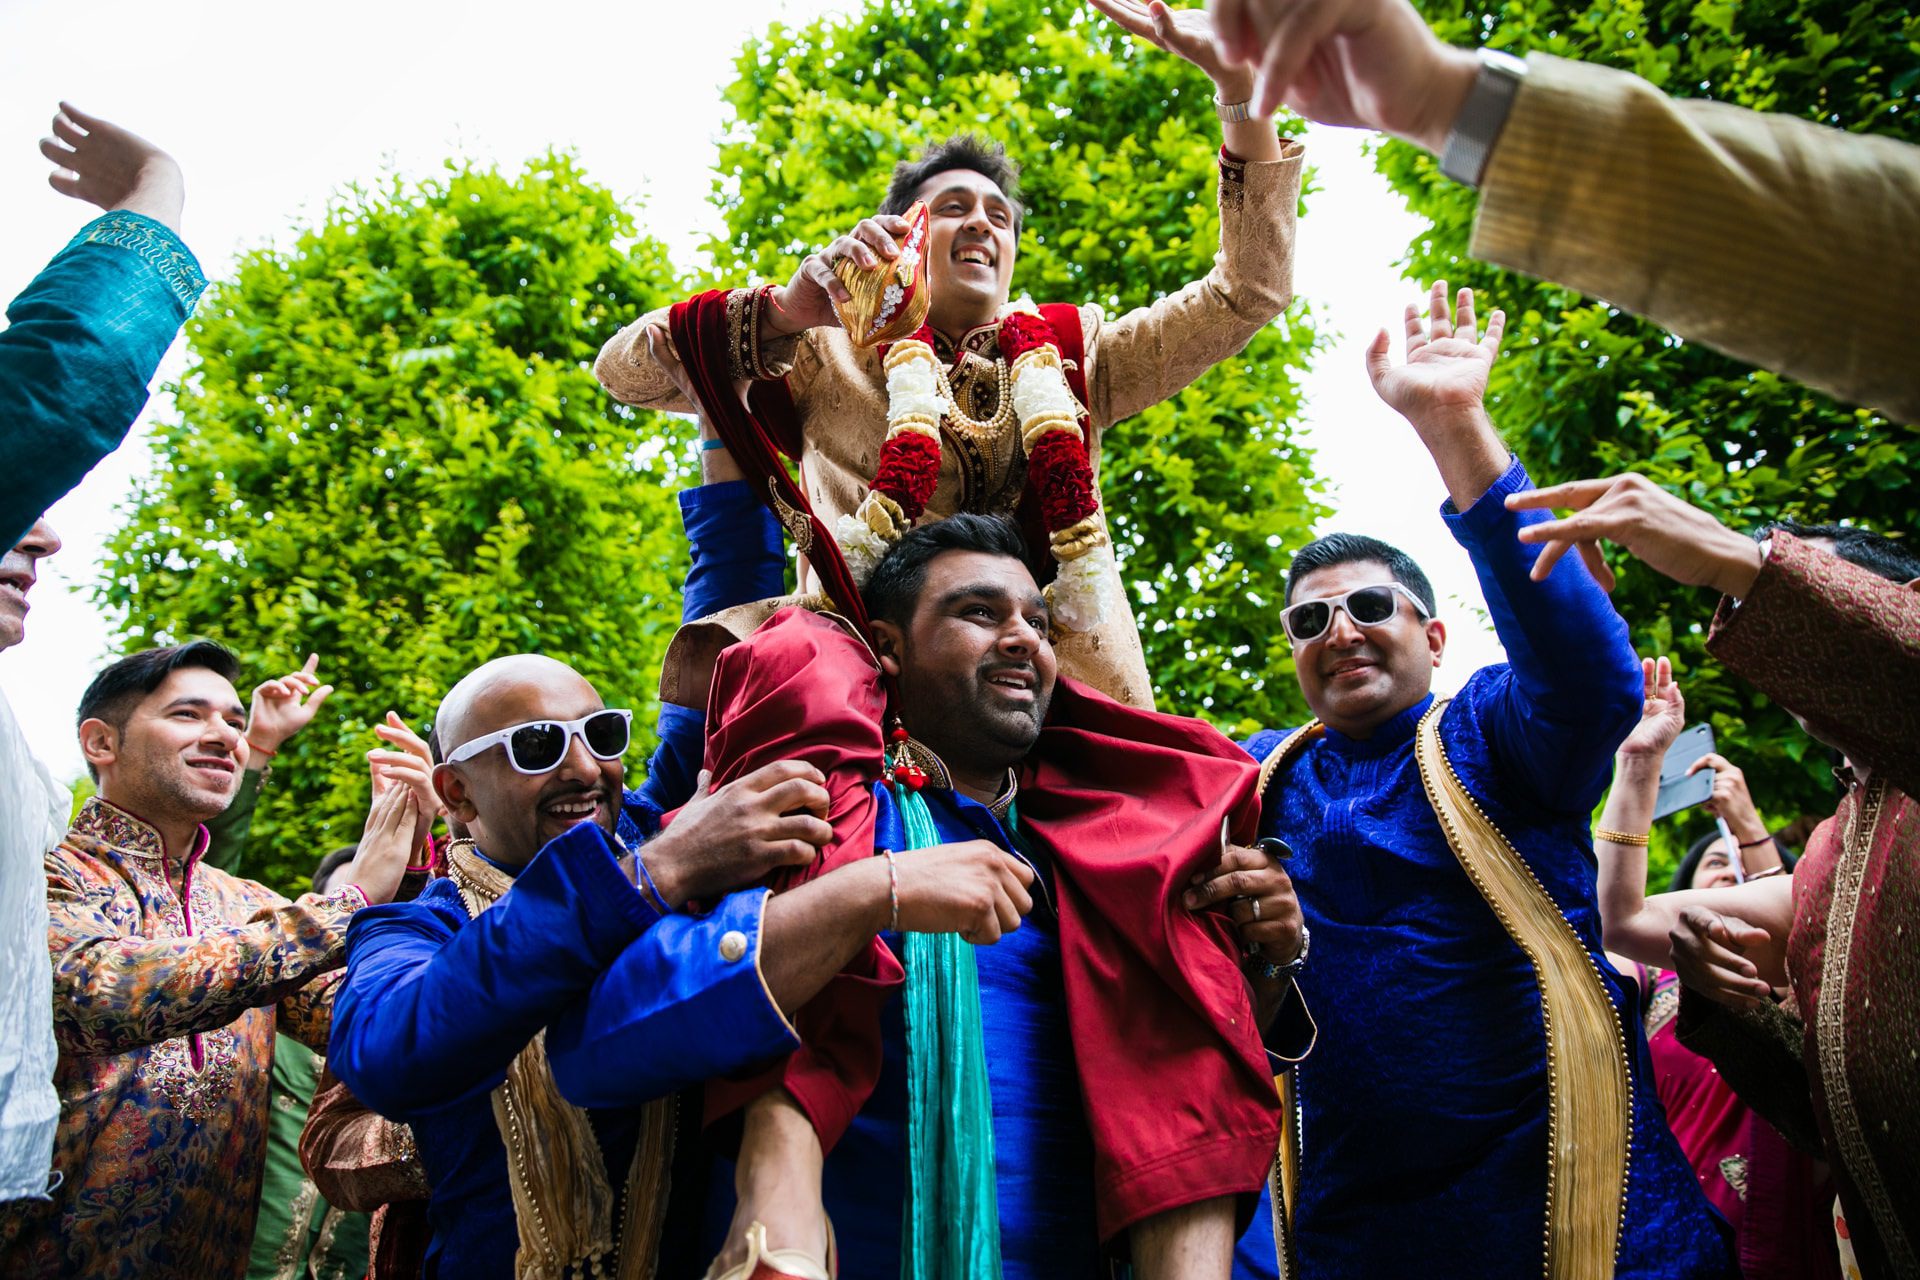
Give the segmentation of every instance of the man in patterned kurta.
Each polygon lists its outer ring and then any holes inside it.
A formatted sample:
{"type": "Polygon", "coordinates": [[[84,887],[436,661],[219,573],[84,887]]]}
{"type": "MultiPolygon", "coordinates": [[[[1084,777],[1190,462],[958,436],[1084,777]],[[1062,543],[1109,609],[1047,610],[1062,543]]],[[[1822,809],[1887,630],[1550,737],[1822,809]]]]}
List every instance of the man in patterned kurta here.
{"type": "MultiPolygon", "coordinates": [[[[867,267],[893,252],[902,214],[918,199],[929,205],[927,261],[934,346],[969,423],[951,414],[943,421],[939,484],[927,509],[928,520],[963,511],[1010,515],[1025,489],[1026,471],[1017,419],[1000,415],[1003,371],[997,331],[1007,308],[1023,216],[1015,167],[1001,148],[962,134],[897,167],[882,212],[804,261],[787,286],[734,291],[729,358],[739,379],[784,379],[803,427],[802,469],[807,495],[827,529],[857,508],[872,482],[888,424],[888,398],[880,350],[856,348],[840,325],[829,300],[847,295],[829,265],[841,257],[867,267]]],[[[1303,162],[1300,144],[1279,139],[1270,119],[1245,114],[1254,83],[1251,70],[1221,67],[1200,9],[1174,10],[1162,26],[1126,0],[1101,0],[1095,5],[1132,33],[1197,65],[1213,80],[1223,135],[1218,187],[1220,249],[1207,277],[1144,307],[1110,319],[1096,303],[1075,308],[1084,364],[1076,373],[1090,418],[1086,446],[1097,471],[1101,436],[1108,427],[1170,397],[1243,347],[1292,300],[1293,241],[1303,162]]],[[[1058,644],[1062,671],[1133,707],[1152,708],[1152,695],[1131,610],[1117,589],[1105,621],[1058,644]]],[[[692,409],[653,352],[668,347],[667,307],[641,317],[607,342],[595,366],[596,377],[622,403],[686,412],[692,409]]],[[[702,663],[676,644],[662,678],[667,700],[704,706],[704,679],[678,692],[674,681],[702,663]]],[[[728,630],[742,637],[770,613],[763,611],[728,630]]]]}
{"type": "Polygon", "coordinates": [[[1864,1277],[1920,1277],[1920,1097],[1914,1086],[1920,1030],[1920,947],[1904,931],[1912,923],[1920,934],[1920,663],[1920,561],[1909,547],[1853,529],[1775,530],[1758,545],[1640,477],[1627,476],[1562,484],[1528,496],[1528,505],[1577,508],[1574,516],[1528,528],[1529,540],[1616,541],[1672,579],[1724,593],[1709,634],[1708,651],[1797,716],[1810,733],[1846,754],[1848,789],[1833,817],[1816,830],[1791,878],[1773,877],[1725,889],[1661,895],[1673,914],[1675,966],[1688,986],[1679,1020],[1682,1042],[1711,1058],[1742,1097],[1789,1135],[1816,1133],[1835,1170],[1848,1236],[1864,1277]],[[1790,983],[1803,1024],[1793,1027],[1769,997],[1772,986],[1790,983]],[[1703,993],[1739,1009],[1729,1018],[1697,999],[1703,993]],[[1800,1063],[1767,1049],[1798,1044],[1800,1063]]]}
{"type": "Polygon", "coordinates": [[[265,1153],[270,1064],[276,1027],[316,1047],[325,1046],[333,983],[313,980],[342,965],[347,922],[357,907],[392,897],[414,843],[414,787],[390,779],[379,793],[346,889],[291,901],[199,862],[208,840],[204,822],[228,804],[248,754],[245,713],[232,683],[239,664],[228,651],[204,641],[122,658],[97,677],[81,701],[79,737],[100,786],[46,862],[61,1117],[53,1157],[60,1183],[50,1204],[12,1205],[0,1239],[0,1272],[10,1277],[238,1280],[247,1263],[265,1153]]]}

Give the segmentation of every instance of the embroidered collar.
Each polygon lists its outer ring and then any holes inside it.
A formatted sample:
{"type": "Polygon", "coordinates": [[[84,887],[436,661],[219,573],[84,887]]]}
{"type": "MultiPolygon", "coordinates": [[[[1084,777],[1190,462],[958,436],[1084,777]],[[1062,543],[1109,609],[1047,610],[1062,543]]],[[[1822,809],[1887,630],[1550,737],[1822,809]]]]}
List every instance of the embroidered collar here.
{"type": "Polygon", "coordinates": [[[1362,739],[1349,737],[1330,727],[1325,728],[1325,740],[1336,751],[1353,758],[1367,758],[1381,756],[1406,745],[1413,740],[1420,721],[1434,701],[1434,695],[1430,693],[1416,703],[1376,727],[1369,737],[1362,739]]]}
{"type": "Polygon", "coordinates": [[[937,356],[944,363],[951,365],[963,354],[973,354],[991,362],[999,355],[998,337],[1001,317],[997,316],[992,322],[969,329],[955,341],[934,329],[934,348],[937,356]]]}
{"type": "MultiPolygon", "coordinates": [[[[164,862],[165,850],[163,837],[152,825],[95,795],[87,800],[69,829],[69,839],[76,837],[140,858],[164,862]]],[[[207,828],[201,825],[197,830],[193,846],[186,860],[187,865],[195,864],[205,851],[210,838],[207,828]]]]}
{"type": "MultiPolygon", "coordinates": [[[[909,738],[905,744],[910,757],[927,775],[928,783],[942,790],[955,791],[951,773],[939,755],[916,738],[909,738]]],[[[1018,772],[1009,768],[1005,784],[1000,793],[985,806],[1000,820],[1005,821],[1018,793],[1018,772]]]]}

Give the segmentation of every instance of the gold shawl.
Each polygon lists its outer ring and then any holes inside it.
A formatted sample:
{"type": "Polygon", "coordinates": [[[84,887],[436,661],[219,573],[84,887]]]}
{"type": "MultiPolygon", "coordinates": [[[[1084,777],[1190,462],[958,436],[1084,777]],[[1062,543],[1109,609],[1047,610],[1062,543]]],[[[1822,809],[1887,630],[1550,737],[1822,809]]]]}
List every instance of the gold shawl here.
{"type": "MultiPolygon", "coordinates": [[[[1415,758],[1427,796],[1449,845],[1466,874],[1535,970],[1547,1040],[1549,1147],[1543,1264],[1546,1280],[1611,1280],[1619,1243],[1632,1134],[1632,1098],[1625,1030],[1591,955],[1529,867],[1461,783],[1445,753],[1438,726],[1448,700],[1436,698],[1416,732],[1415,758]]],[[[1275,1227],[1282,1277],[1294,1274],[1290,1207],[1299,1179],[1298,1114],[1290,1074],[1283,1085],[1286,1122],[1271,1178],[1275,1227]]],[[[1317,720],[1295,731],[1265,760],[1257,787],[1262,797],[1275,776],[1323,728],[1317,720]]]]}
{"type": "MultiPolygon", "coordinates": [[[[616,1208],[603,1157],[586,1112],[560,1097],[546,1057],[543,1030],[512,1060],[505,1081],[492,1092],[492,1109],[506,1150],[517,1229],[516,1280],[564,1280],[569,1277],[610,1277],[614,1280],[652,1280],[666,1206],[674,1136],[674,1101],[669,1097],[646,1104],[625,1185],[624,1216],[616,1252],[613,1228],[616,1208]]],[[[499,902],[512,887],[512,879],[477,854],[471,841],[455,841],[449,851],[449,871],[471,918],[499,902]]]]}

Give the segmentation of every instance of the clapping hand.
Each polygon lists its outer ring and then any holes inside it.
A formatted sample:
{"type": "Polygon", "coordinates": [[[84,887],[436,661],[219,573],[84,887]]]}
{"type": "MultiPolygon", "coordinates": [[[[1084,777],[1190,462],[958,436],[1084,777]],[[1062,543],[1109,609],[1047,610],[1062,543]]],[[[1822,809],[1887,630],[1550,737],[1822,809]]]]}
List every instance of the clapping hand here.
{"type": "Polygon", "coordinates": [[[250,747],[269,756],[277,753],[288,739],[308,725],[333,691],[334,686],[321,684],[317,676],[318,653],[310,654],[301,669],[257,686],[254,691],[246,734],[250,747]]]}
{"type": "Polygon", "coordinates": [[[184,180],[178,165],[166,152],[121,127],[84,113],[64,101],[53,118],[51,134],[40,141],[39,150],[58,167],[49,177],[50,186],[63,194],[93,204],[104,210],[127,210],[151,217],[178,233],[184,204],[184,180]]]}
{"type": "Polygon", "coordinates": [[[406,786],[389,786],[375,791],[366,824],[354,858],[347,868],[346,881],[357,886],[371,904],[390,902],[397,892],[411,861],[414,848],[412,839],[417,817],[417,797],[414,789],[406,786]]]}
{"type": "Polygon", "coordinates": [[[391,709],[382,724],[375,726],[374,733],[395,749],[374,749],[367,753],[375,795],[396,787],[409,788],[414,793],[416,821],[412,850],[416,868],[425,862],[420,857],[435,818],[447,812],[432,783],[432,764],[430,747],[391,709]]]}

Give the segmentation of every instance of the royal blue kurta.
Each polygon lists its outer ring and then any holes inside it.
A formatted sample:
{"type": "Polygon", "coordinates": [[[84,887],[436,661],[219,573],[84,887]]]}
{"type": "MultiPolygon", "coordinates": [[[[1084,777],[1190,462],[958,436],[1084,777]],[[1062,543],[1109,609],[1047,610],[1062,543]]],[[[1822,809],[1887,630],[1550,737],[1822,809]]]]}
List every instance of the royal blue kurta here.
{"type": "MultiPolygon", "coordinates": [[[[1276,776],[1267,793],[1263,829],[1293,847],[1289,869],[1313,935],[1311,958],[1297,981],[1321,1029],[1313,1054],[1295,1070],[1302,1111],[1302,1173],[1295,1211],[1301,1274],[1321,1278],[1537,1276],[1543,1264],[1548,1126],[1545,1039],[1533,969],[1459,866],[1431,809],[1414,760],[1414,733],[1429,697],[1360,740],[1329,730],[1276,776]]],[[[1524,859],[1593,955],[1627,1030],[1633,1082],[1633,1132],[1619,1277],[1733,1277],[1721,1218],[1706,1201],[1663,1117],[1630,984],[1604,960],[1589,826],[1616,747],[1639,717],[1644,682],[1624,624],[1578,558],[1568,557],[1540,584],[1527,577],[1539,549],[1517,541],[1518,528],[1546,516],[1505,510],[1505,495],[1531,486],[1518,461],[1464,514],[1443,506],[1446,524],[1471,555],[1508,662],[1474,672],[1441,717],[1441,740],[1461,780],[1524,859]]],[[[1263,730],[1246,745],[1264,760],[1286,735],[1263,730]]]]}
{"type": "Polygon", "coordinates": [[[193,254],[171,229],[144,215],[118,210],[89,222],[8,307],[9,327],[0,332],[0,420],[5,442],[0,498],[0,548],[9,547],[55,502],[119,445],[147,400],[148,383],[207,283],[193,254]]]}
{"type": "MultiPolygon", "coordinates": [[[[987,807],[953,791],[930,787],[922,792],[942,842],[986,839],[1027,859],[1037,872],[1033,909],[1019,929],[992,945],[975,948],[990,1093],[1004,1280],[1105,1280],[1095,1226],[1091,1136],[1082,1111],[1080,1084],[1067,1022],[1051,867],[1011,839],[1004,822],[987,807]]],[[[900,1280],[906,1165],[907,1095],[904,1001],[890,1001],[882,1019],[884,1061],[876,1091],[825,1163],[823,1195],[839,1241],[841,1280],[900,1280]]],[[[1276,1273],[1269,1208],[1263,1196],[1239,1248],[1237,1280],[1271,1277],[1276,1273]]],[[[733,1207],[731,1166],[722,1164],[711,1184],[708,1231],[716,1251],[733,1207]]],[[[907,843],[891,792],[879,785],[876,847],[900,848],[907,843]]],[[[897,934],[882,937],[897,956],[906,954],[897,934]]]]}
{"type": "MultiPolygon", "coordinates": [[[[329,1063],[354,1094],[377,1112],[411,1124],[432,1191],[428,1276],[511,1278],[517,1238],[506,1160],[489,1101],[514,1056],[546,1025],[558,1084],[567,1091],[567,1047],[587,1038],[616,1047],[637,1093],[627,1105],[589,1110],[607,1168],[618,1181],[631,1158],[640,1103],[792,1050],[798,1042],[758,975],[765,890],[733,894],[707,916],[658,916],[617,866],[617,849],[600,828],[585,823],[553,841],[520,871],[505,906],[471,921],[450,881],[437,880],[415,901],[364,909],[349,928],[347,973],[335,1001],[329,1063]],[[719,943],[729,931],[741,934],[748,946],[730,961],[719,943]]],[[[684,603],[690,617],[779,592],[781,565],[778,534],[746,484],[712,485],[680,495],[694,557],[684,603]]],[[[668,706],[646,785],[627,795],[620,830],[642,839],[692,793],[704,735],[701,715],[668,706]]]]}

